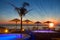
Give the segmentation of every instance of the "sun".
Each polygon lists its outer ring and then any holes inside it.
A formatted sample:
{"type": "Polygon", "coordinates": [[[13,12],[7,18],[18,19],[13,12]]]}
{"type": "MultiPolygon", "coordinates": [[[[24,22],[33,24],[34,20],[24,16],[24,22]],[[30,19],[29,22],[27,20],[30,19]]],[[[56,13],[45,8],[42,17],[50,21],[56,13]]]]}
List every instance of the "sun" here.
{"type": "Polygon", "coordinates": [[[52,18],[51,18],[48,20],[54,23],[55,26],[56,24],[57,26],[58,22],[56,19],[52,18]]]}
{"type": "Polygon", "coordinates": [[[49,23],[49,28],[53,28],[54,27],[54,23],[49,23]]]}

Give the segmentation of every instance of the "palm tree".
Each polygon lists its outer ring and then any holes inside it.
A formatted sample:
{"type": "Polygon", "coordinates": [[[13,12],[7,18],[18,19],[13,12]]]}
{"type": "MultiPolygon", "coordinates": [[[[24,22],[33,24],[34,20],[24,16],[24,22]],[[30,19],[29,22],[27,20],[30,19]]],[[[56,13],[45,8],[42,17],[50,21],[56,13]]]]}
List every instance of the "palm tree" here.
{"type": "Polygon", "coordinates": [[[20,20],[16,18],[12,20],[9,21],[13,22],[11,21],[16,22],[16,29],[17,27],[17,22],[21,21],[20,20]]]}
{"type": "Polygon", "coordinates": [[[20,8],[20,12],[19,9],[15,9],[18,11],[21,18],[21,32],[22,30],[22,17],[25,16],[26,13],[28,12],[26,8],[25,7],[25,6],[29,6],[29,4],[28,3],[24,3],[23,5],[24,6],[20,8]]]}
{"type": "Polygon", "coordinates": [[[28,11],[26,8],[26,6],[29,6],[29,3],[25,2],[24,2],[22,6],[22,7],[19,8],[14,5],[10,3],[8,4],[11,4],[14,8],[15,6],[15,9],[18,13],[21,18],[21,32],[22,30],[22,17],[26,15],[25,14],[29,12],[31,10],[28,11]]]}

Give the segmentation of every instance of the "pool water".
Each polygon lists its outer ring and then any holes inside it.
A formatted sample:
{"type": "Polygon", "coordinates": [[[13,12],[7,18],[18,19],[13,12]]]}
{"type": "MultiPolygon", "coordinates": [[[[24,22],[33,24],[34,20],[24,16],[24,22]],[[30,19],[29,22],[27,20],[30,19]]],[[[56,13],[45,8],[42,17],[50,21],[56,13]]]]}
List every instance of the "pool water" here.
{"type": "Polygon", "coordinates": [[[57,33],[55,31],[49,30],[35,30],[31,32],[38,33],[57,33]]]}
{"type": "Polygon", "coordinates": [[[29,38],[30,36],[26,34],[0,34],[0,40],[16,40],[20,39],[25,40],[29,38]]]}

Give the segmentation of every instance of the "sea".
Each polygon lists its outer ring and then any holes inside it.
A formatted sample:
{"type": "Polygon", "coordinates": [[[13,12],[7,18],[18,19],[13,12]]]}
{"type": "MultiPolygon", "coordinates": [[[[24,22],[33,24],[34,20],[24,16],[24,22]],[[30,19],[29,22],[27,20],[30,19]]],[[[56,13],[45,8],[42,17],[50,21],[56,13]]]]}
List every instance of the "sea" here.
{"type": "MultiPolygon", "coordinates": [[[[43,27],[49,27],[47,26],[41,25],[37,25],[27,24],[29,25],[25,24],[23,25],[22,26],[24,29],[28,29],[32,30],[34,26],[35,27],[38,27],[38,29],[43,29],[43,27]]],[[[21,25],[20,27],[19,23],[18,25],[14,24],[0,24],[0,27],[4,27],[10,29],[16,29],[14,28],[19,29],[20,29],[21,25]]],[[[55,30],[59,30],[60,29],[60,25],[54,26],[55,28],[55,30]]]]}

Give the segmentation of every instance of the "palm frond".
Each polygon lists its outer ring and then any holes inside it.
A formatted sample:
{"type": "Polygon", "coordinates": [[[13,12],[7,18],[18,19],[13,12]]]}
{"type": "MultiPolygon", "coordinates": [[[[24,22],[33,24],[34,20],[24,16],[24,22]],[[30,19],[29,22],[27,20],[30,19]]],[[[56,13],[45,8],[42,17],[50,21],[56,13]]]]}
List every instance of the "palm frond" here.
{"type": "Polygon", "coordinates": [[[28,6],[29,6],[29,3],[25,2],[23,3],[23,7],[28,6]]]}

